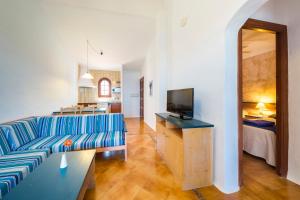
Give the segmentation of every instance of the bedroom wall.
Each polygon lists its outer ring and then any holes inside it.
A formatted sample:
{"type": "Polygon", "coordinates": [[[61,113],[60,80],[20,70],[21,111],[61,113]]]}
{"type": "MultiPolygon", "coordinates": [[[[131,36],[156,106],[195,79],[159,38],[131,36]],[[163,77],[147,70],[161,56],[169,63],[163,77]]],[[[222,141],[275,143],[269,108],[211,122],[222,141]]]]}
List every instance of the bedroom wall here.
{"type": "Polygon", "coordinates": [[[261,54],[253,57],[247,58],[243,60],[243,102],[257,102],[272,103],[276,103],[276,51],[272,51],[267,53],[261,54]]]}
{"type": "Polygon", "coordinates": [[[43,11],[41,4],[36,1],[21,1],[12,0],[8,1],[0,1],[0,92],[1,96],[0,101],[0,123],[34,115],[40,115],[49,114],[63,106],[71,105],[75,103],[77,98],[76,89],[76,82],[77,78],[76,69],[77,66],[73,58],[59,41],[57,33],[53,29],[52,24],[47,16],[43,11]]]}
{"type": "Polygon", "coordinates": [[[300,110],[299,106],[300,98],[300,83],[299,85],[300,70],[299,66],[300,60],[300,42],[299,38],[300,28],[300,15],[299,10],[300,2],[297,0],[287,0],[283,1],[277,0],[272,0],[262,8],[254,15],[252,17],[256,19],[264,20],[287,25],[288,27],[289,65],[289,131],[289,159],[288,178],[300,185],[300,133],[300,125],[299,121],[300,117],[300,110]]]}

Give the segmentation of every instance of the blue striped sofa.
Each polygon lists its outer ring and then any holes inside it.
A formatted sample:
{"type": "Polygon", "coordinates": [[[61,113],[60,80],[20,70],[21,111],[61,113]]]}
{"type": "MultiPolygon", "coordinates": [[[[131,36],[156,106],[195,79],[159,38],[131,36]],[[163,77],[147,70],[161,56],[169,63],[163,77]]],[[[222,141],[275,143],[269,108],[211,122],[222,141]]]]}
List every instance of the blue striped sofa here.
{"type": "Polygon", "coordinates": [[[125,156],[125,160],[127,160],[126,132],[123,114],[115,113],[117,114],[84,115],[70,116],[50,116],[34,117],[3,124],[0,125],[0,198],[7,193],[13,188],[48,157],[52,153],[62,152],[66,150],[63,144],[68,138],[74,142],[68,150],[78,150],[95,149],[99,152],[107,151],[124,150],[125,156]]]}

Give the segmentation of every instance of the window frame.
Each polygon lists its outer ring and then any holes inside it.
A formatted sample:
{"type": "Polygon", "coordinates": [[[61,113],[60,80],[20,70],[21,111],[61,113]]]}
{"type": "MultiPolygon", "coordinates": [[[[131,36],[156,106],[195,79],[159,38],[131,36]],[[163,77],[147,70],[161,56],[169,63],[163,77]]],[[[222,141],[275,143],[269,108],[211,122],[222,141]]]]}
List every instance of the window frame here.
{"type": "Polygon", "coordinates": [[[98,82],[98,97],[111,97],[111,80],[107,78],[101,78],[98,82]],[[109,92],[108,90],[108,95],[106,95],[102,94],[101,87],[102,80],[103,81],[107,81],[108,82],[108,86],[109,92]]]}

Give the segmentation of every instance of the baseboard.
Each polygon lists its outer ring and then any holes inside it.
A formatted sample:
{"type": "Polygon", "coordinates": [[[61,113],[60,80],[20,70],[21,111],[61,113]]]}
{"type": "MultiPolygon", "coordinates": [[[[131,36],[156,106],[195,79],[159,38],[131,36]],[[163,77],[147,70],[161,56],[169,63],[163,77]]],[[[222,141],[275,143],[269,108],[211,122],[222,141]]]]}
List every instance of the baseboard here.
{"type": "Polygon", "coordinates": [[[296,178],[295,178],[289,174],[288,173],[287,179],[292,182],[298,185],[300,185],[300,180],[296,178]]]}

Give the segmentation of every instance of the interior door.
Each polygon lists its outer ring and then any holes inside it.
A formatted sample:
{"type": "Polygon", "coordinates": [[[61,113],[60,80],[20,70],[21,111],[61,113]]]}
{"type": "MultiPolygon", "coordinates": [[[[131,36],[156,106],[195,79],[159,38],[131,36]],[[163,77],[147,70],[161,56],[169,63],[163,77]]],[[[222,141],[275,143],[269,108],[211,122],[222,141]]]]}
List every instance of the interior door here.
{"type": "Polygon", "coordinates": [[[140,80],[140,117],[144,117],[144,78],[143,76],[140,80]]]}

